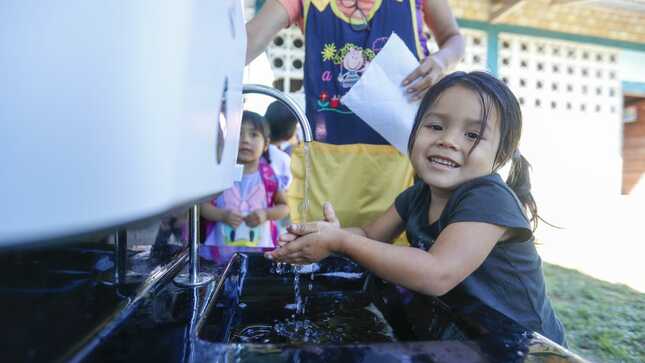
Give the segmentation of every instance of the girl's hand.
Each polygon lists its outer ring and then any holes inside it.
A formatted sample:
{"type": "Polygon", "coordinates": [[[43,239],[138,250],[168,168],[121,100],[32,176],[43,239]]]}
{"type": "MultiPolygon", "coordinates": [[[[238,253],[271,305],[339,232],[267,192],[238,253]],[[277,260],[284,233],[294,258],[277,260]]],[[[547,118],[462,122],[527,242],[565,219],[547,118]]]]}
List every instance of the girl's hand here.
{"type": "Polygon", "coordinates": [[[248,226],[252,228],[257,226],[267,221],[267,213],[265,209],[258,209],[248,214],[244,219],[244,220],[248,226]]]}
{"type": "Polygon", "coordinates": [[[441,79],[445,72],[445,67],[438,59],[431,55],[426,58],[418,67],[403,80],[402,86],[407,86],[406,90],[412,101],[416,101],[422,99],[425,93],[430,87],[441,79]]]}
{"type": "Polygon", "coordinates": [[[224,222],[234,228],[237,228],[242,223],[243,219],[242,215],[233,210],[228,209],[225,215],[224,222]]]}
{"type": "Polygon", "coordinates": [[[335,251],[340,251],[341,242],[343,238],[344,231],[333,224],[326,222],[314,222],[305,224],[291,225],[288,228],[289,241],[285,241],[281,235],[280,242],[280,247],[273,251],[265,253],[265,257],[280,262],[285,262],[293,264],[306,264],[316,262],[325,258],[335,251]]]}
{"type": "MultiPolygon", "coordinates": [[[[323,207],[324,221],[329,223],[337,228],[340,228],[340,223],[336,215],[332,205],[330,202],[324,202],[323,207]]],[[[279,236],[278,243],[281,246],[294,240],[299,237],[299,234],[289,233],[290,229],[288,227],[287,233],[279,236]]]]}
{"type": "Polygon", "coordinates": [[[280,247],[272,252],[268,252],[264,255],[270,259],[274,259],[280,262],[286,262],[296,264],[304,264],[322,260],[328,256],[331,252],[340,250],[340,243],[343,231],[340,228],[340,224],[336,216],[331,203],[327,202],[323,205],[323,211],[326,222],[318,222],[289,226],[287,234],[281,235],[278,242],[280,247]]]}

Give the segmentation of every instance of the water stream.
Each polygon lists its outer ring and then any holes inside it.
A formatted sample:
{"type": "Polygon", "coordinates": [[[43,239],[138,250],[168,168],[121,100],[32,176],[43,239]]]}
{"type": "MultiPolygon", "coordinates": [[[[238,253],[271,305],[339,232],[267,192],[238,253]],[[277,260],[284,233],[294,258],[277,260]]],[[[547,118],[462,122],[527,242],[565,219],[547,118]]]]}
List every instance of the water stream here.
{"type": "MultiPolygon", "coordinates": [[[[307,215],[310,207],[309,194],[311,170],[311,154],[309,143],[305,141],[304,146],[304,182],[303,201],[299,207],[300,219],[300,223],[307,223],[307,215]]],[[[293,265],[294,281],[294,287],[295,305],[296,307],[294,319],[296,323],[294,326],[297,332],[303,326],[299,323],[304,323],[305,303],[304,305],[300,287],[300,277],[302,266],[300,265],[293,265]]],[[[304,336],[308,336],[306,332],[304,336]]]]}
{"type": "MultiPolygon", "coordinates": [[[[273,269],[276,274],[280,275],[292,271],[294,276],[293,281],[294,296],[295,300],[294,304],[295,310],[290,319],[282,324],[277,324],[276,328],[285,332],[292,331],[298,335],[303,332],[306,342],[311,329],[307,329],[308,320],[304,318],[306,304],[303,300],[300,283],[300,275],[306,267],[302,265],[292,265],[288,266],[284,263],[276,263],[273,269]]],[[[304,161],[304,186],[302,203],[298,206],[298,211],[300,218],[299,223],[307,223],[310,204],[309,196],[311,169],[311,152],[309,142],[305,142],[303,147],[304,153],[303,157],[304,161]]],[[[311,282],[314,282],[314,274],[311,270],[311,282]]],[[[312,283],[309,283],[309,291],[312,287],[312,283]]],[[[262,327],[258,331],[264,331],[262,327]]]]}

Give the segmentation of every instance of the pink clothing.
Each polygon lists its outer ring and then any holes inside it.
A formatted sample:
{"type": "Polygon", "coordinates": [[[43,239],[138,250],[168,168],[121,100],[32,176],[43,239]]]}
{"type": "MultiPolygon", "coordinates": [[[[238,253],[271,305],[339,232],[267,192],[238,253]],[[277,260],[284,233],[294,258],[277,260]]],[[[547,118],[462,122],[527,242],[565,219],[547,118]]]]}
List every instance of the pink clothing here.
{"type": "MultiPolygon", "coordinates": [[[[303,30],[303,21],[302,14],[303,0],[277,0],[286,8],[289,18],[289,25],[296,24],[303,30]]],[[[357,6],[362,10],[365,15],[368,15],[374,4],[375,0],[357,0],[357,6]]],[[[352,1],[346,0],[347,1],[339,0],[329,0],[332,1],[336,1],[338,9],[342,11],[345,16],[350,17],[355,10],[353,7],[345,7],[342,2],[349,3],[352,1]]],[[[423,1],[423,5],[420,10],[423,14],[423,18],[428,24],[427,13],[428,15],[427,2],[424,0],[418,0],[416,2],[423,1]]],[[[395,1],[393,0],[382,0],[385,1],[395,1]]],[[[405,1],[409,0],[402,0],[405,1]]]]}
{"type": "MultiPolygon", "coordinates": [[[[261,158],[257,172],[242,175],[242,180],[234,182],[233,186],[222,193],[210,202],[217,208],[232,210],[244,216],[249,214],[256,210],[273,207],[276,192],[284,190],[272,168],[265,160],[261,158]]],[[[268,221],[256,227],[248,227],[244,221],[236,229],[223,222],[206,222],[206,236],[205,244],[210,245],[250,247],[272,247],[276,245],[277,239],[277,228],[274,221],[268,221]]]]}

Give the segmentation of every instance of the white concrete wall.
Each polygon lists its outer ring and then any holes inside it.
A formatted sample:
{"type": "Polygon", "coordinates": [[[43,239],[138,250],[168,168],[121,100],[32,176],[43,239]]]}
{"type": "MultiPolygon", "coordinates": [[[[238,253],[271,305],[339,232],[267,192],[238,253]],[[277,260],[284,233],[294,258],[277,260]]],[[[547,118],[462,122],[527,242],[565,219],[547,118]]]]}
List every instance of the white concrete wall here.
{"type": "Polygon", "coordinates": [[[645,74],[644,70],[645,64],[645,52],[629,50],[620,50],[620,58],[621,80],[624,81],[645,83],[645,74]]]}
{"type": "Polygon", "coordinates": [[[499,72],[501,77],[507,79],[511,88],[521,101],[524,118],[524,125],[521,150],[533,165],[532,179],[535,196],[543,215],[552,222],[566,221],[568,216],[575,215],[580,209],[620,195],[622,172],[621,144],[622,140],[622,95],[620,84],[619,52],[615,49],[557,40],[508,34],[500,34],[499,72]]]}

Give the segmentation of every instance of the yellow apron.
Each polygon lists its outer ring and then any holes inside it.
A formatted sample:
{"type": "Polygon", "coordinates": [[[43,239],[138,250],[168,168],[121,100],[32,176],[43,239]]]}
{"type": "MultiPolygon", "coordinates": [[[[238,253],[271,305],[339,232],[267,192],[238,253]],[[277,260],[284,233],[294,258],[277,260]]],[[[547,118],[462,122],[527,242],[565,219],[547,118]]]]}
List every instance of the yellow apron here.
{"type": "MultiPolygon", "coordinates": [[[[322,204],[327,201],[331,202],[343,227],[360,227],[372,221],[382,214],[393,204],[396,197],[413,183],[413,170],[407,158],[390,145],[371,145],[365,144],[335,145],[317,142],[311,142],[309,146],[310,160],[309,191],[309,207],[305,216],[307,221],[322,220],[322,204]]],[[[305,162],[303,144],[293,150],[291,162],[293,181],[287,192],[287,199],[290,209],[291,220],[295,223],[299,223],[304,219],[300,207],[303,201],[305,185],[305,162]]],[[[395,243],[400,244],[408,244],[404,238],[399,237],[395,243]]]]}

